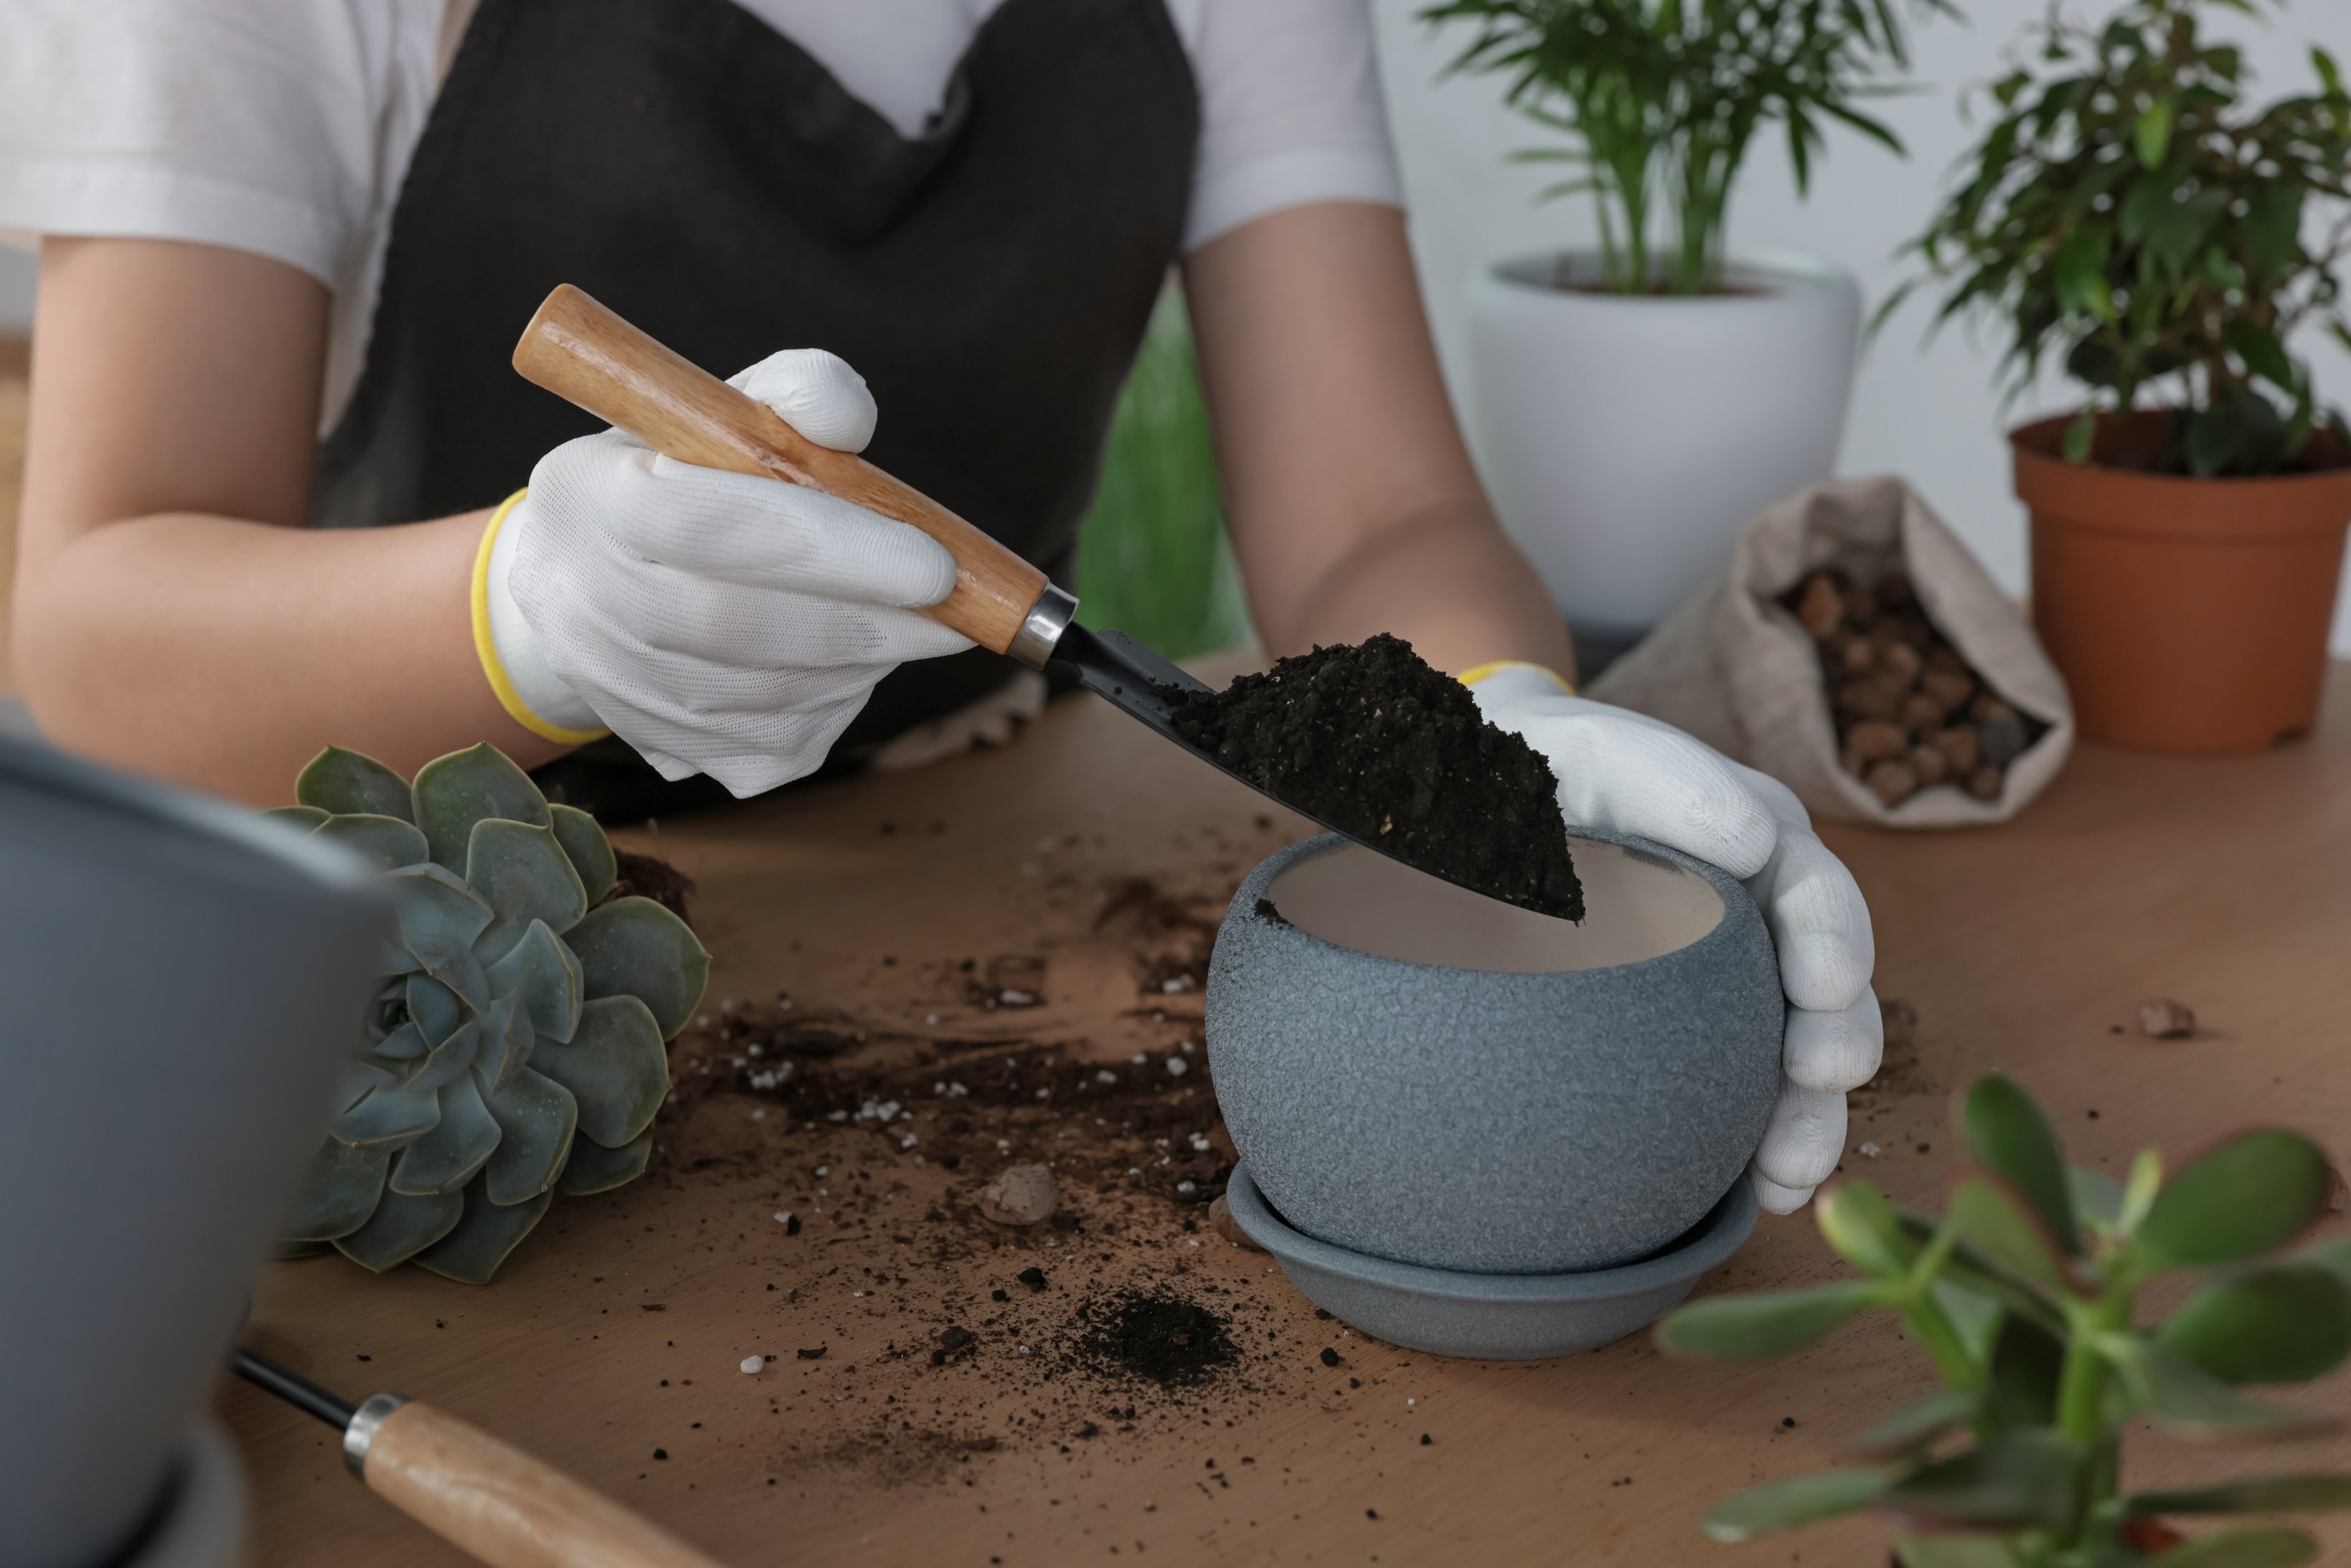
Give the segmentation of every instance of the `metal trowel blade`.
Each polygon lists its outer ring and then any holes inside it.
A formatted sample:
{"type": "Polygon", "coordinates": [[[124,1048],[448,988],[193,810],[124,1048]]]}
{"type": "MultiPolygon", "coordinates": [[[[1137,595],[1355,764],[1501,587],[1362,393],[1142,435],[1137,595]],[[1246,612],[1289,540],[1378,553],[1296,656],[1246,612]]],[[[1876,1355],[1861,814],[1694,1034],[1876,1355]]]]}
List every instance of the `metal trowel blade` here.
{"type": "MultiPolygon", "coordinates": [[[[1182,735],[1175,727],[1162,686],[1187,692],[1206,692],[1213,689],[1138,641],[1113,629],[1096,632],[1072,621],[1056,643],[1053,658],[1072,667],[1086,688],[1157,732],[1162,737],[1286,809],[1384,855],[1389,852],[1294,804],[1230,768],[1182,735]]],[[[1405,865],[1412,862],[1390,854],[1405,865]]]]}

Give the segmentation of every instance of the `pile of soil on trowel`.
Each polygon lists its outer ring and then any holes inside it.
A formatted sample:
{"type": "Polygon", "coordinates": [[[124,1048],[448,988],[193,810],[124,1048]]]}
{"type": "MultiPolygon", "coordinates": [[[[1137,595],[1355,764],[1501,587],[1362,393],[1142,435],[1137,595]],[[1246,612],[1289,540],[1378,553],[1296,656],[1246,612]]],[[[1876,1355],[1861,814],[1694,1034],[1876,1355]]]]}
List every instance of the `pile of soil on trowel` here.
{"type": "Polygon", "coordinates": [[[1430,873],[1516,905],[1580,921],[1584,906],[1557,801],[1557,779],[1545,759],[1522,739],[1485,721],[1468,688],[1426,664],[1403,639],[1381,633],[1358,645],[1332,645],[1279,662],[1266,674],[1242,675],[1222,693],[1166,691],[1177,731],[1226,766],[1285,802],[1430,873]]]}

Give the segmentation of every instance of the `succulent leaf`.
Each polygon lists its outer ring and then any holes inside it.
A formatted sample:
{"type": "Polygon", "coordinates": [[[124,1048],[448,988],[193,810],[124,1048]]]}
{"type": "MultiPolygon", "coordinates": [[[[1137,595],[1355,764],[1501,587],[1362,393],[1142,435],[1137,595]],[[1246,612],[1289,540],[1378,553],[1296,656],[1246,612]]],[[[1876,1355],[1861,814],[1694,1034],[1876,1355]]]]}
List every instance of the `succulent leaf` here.
{"type": "Polygon", "coordinates": [[[466,1008],[477,1014],[486,1009],[490,994],[482,964],[469,947],[443,946],[436,944],[415,948],[425,972],[454,990],[466,1008]]]}
{"type": "Polygon", "coordinates": [[[409,785],[395,771],[364,754],[329,746],[311,760],[298,778],[295,796],[299,803],[336,815],[361,814],[392,817],[409,823],[415,820],[409,785]]]}
{"type": "Polygon", "coordinates": [[[423,973],[408,977],[404,997],[409,1020],[428,1046],[437,1046],[454,1033],[464,1019],[464,1008],[455,992],[441,981],[423,973]]]}
{"type": "Polygon", "coordinates": [[[305,831],[314,830],[328,820],[330,813],[314,806],[294,805],[269,809],[259,813],[262,817],[285,822],[305,831]]]}
{"type": "Polygon", "coordinates": [[[374,1271],[381,1272],[403,1262],[448,1234],[464,1216],[464,1200],[457,1191],[413,1197],[387,1190],[366,1224],[348,1236],[335,1239],[333,1246],[346,1257],[374,1271]]]}
{"type": "Polygon", "coordinates": [[[442,866],[428,863],[396,870],[384,878],[394,897],[401,936],[410,949],[422,956],[428,949],[469,948],[495,917],[490,906],[458,877],[442,866]]]}
{"type": "Polygon", "coordinates": [[[375,861],[381,869],[389,870],[420,863],[426,859],[424,838],[419,830],[403,820],[383,815],[350,814],[330,816],[318,827],[313,836],[343,846],[375,861]]]}
{"type": "Polygon", "coordinates": [[[663,1040],[674,1036],[691,1017],[707,982],[708,955],[689,928],[672,912],[650,899],[632,895],[604,904],[590,912],[563,936],[580,962],[588,998],[634,997],[647,1005],[663,1040]]]}
{"type": "Polygon", "coordinates": [[[337,1119],[329,1130],[336,1139],[350,1145],[393,1149],[413,1142],[434,1130],[441,1113],[435,1092],[409,1085],[376,1090],[337,1119]]]}
{"type": "Polygon", "coordinates": [[[486,819],[505,819],[547,827],[551,818],[545,797],[518,766],[486,743],[428,762],[417,774],[413,789],[417,824],[424,831],[433,861],[454,871],[464,869],[473,827],[486,819]]]}
{"type": "Polygon", "coordinates": [[[609,1150],[586,1136],[575,1136],[559,1180],[559,1189],[568,1196],[586,1196],[608,1191],[637,1179],[646,1169],[650,1157],[653,1134],[650,1128],[629,1144],[609,1150]]]}
{"type": "Polygon", "coordinates": [[[2351,1355],[2351,1286],[2334,1271],[2316,1263],[2286,1260],[2209,1282],[2197,1291],[2156,1332],[2157,1342],[2224,1383],[2233,1385],[2300,1382],[2322,1376],[2351,1355]]]}
{"type": "Polygon", "coordinates": [[[2258,1129],[2236,1135],[2210,1148],[2173,1174],[2156,1197],[2135,1237],[2140,1255],[2157,1268],[2218,1267],[2257,1257],[2293,1239],[2325,1209],[2329,1184],[2325,1156],[2307,1137],[2282,1129],[2258,1129]]]}
{"type": "Polygon", "coordinates": [[[591,906],[608,894],[617,877],[617,859],[603,828],[587,812],[564,804],[550,805],[552,830],[581,881],[589,903],[591,906]]]}
{"type": "Polygon", "coordinates": [[[520,997],[510,993],[496,999],[481,1021],[479,1044],[473,1066],[485,1097],[503,1090],[526,1063],[535,1044],[535,1032],[520,997]]]}
{"type": "Polygon", "coordinates": [[[329,1137],[314,1155],[298,1205],[280,1232],[284,1240],[321,1243],[351,1234],[367,1222],[379,1203],[392,1152],[382,1147],[359,1148],[329,1137]]]}
{"type": "Polygon", "coordinates": [[[481,1046],[481,1020],[469,1019],[432,1051],[410,1081],[412,1088],[438,1092],[470,1069],[481,1046]]]}
{"type": "Polygon", "coordinates": [[[500,1206],[486,1199],[484,1183],[477,1181],[463,1190],[461,1220],[445,1236],[414,1258],[421,1266],[460,1283],[481,1285],[488,1283],[505,1260],[543,1217],[553,1199],[551,1191],[510,1206],[500,1206]]]}
{"type": "Polygon", "coordinates": [[[660,1033],[651,1011],[634,996],[593,998],[584,1005],[579,1030],[569,1043],[542,1042],[534,1051],[532,1067],[569,1089],[580,1102],[579,1131],[609,1149],[632,1142],[649,1126],[669,1088],[668,1065],[660,1033]]]}
{"type": "Polygon", "coordinates": [[[517,994],[527,1009],[535,1036],[567,1042],[575,1032],[583,998],[583,977],[578,958],[543,922],[533,922],[517,942],[485,972],[493,995],[517,994]]]}
{"type": "Polygon", "coordinates": [[[357,1104],[366,1095],[379,1089],[396,1086],[404,1081],[406,1073],[397,1069],[361,1057],[347,1063],[343,1081],[338,1087],[334,1103],[340,1110],[347,1111],[357,1104]]]}
{"type": "Polygon", "coordinates": [[[485,1105],[472,1075],[462,1072],[436,1091],[440,1107],[439,1122],[430,1133],[402,1152],[391,1169],[387,1186],[392,1193],[413,1197],[456,1190],[479,1171],[496,1150],[501,1131],[485,1105]]]}
{"type": "Polygon", "coordinates": [[[474,826],[466,852],[466,882],[494,910],[494,919],[475,941],[475,952],[486,964],[504,956],[535,920],[559,933],[569,929],[586,913],[588,903],[581,880],[550,829],[504,820],[484,820],[474,826]]]}
{"type": "Polygon", "coordinates": [[[500,1142],[485,1170],[488,1201],[502,1206],[522,1202],[544,1193],[553,1186],[574,1140],[580,1107],[569,1091],[539,1072],[522,1067],[507,1085],[486,1098],[486,1106],[501,1129],[500,1142]]]}
{"type": "Polygon", "coordinates": [[[410,1061],[427,1054],[432,1047],[413,1019],[404,1023],[372,1047],[371,1056],[381,1061],[410,1061]]]}

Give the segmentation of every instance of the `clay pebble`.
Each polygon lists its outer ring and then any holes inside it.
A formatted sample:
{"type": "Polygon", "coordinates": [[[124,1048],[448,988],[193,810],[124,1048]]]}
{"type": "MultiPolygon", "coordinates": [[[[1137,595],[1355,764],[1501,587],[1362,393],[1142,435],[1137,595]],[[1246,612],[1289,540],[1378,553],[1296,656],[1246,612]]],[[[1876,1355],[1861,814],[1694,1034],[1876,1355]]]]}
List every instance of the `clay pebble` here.
{"type": "Polygon", "coordinates": [[[2168,998],[2151,998],[2141,1003],[2137,1010],[2137,1020],[2140,1030],[2148,1037],[2158,1039],[2178,1039],[2190,1037],[2196,1032],[2197,1021],[2194,1012],[2183,1004],[2168,998]]]}
{"type": "Polygon", "coordinates": [[[1019,1227],[1039,1224],[1050,1219],[1061,1205],[1060,1188],[1052,1172],[1041,1164],[1011,1166],[999,1174],[979,1192],[976,1205],[983,1218],[996,1224],[1019,1227]]]}
{"type": "Polygon", "coordinates": [[[1263,1249],[1242,1229],[1232,1215],[1226,1198],[1220,1194],[1210,1204],[1208,1217],[1212,1228],[1231,1245],[1249,1250],[1262,1252],[1263,1249]]]}

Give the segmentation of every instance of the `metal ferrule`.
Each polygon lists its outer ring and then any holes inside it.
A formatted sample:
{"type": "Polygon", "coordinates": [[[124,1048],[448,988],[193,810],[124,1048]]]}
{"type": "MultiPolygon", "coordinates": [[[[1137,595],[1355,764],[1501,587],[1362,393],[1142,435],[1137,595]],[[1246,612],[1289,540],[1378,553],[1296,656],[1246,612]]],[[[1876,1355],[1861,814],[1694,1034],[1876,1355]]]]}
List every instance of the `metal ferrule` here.
{"type": "Polygon", "coordinates": [[[359,1405],[345,1430],[342,1448],[346,1468],[355,1476],[364,1478],[366,1458],[377,1433],[385,1420],[396,1410],[409,1402],[409,1396],[394,1393],[378,1393],[359,1405]]]}
{"type": "Polygon", "coordinates": [[[1044,667],[1073,618],[1079,601],[1063,590],[1049,583],[1030,608],[1022,625],[1006,652],[1012,657],[1036,669],[1044,667]]]}

